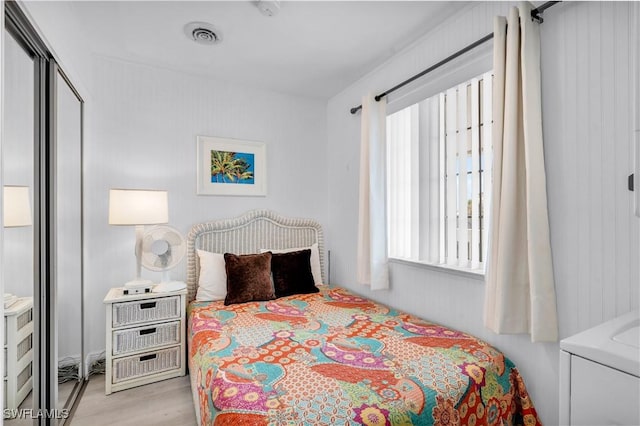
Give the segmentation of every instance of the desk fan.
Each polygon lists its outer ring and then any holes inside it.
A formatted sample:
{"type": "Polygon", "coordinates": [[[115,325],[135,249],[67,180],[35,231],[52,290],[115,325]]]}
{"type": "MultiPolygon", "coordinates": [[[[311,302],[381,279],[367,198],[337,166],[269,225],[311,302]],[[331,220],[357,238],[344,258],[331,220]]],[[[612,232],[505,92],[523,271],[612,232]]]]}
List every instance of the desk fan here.
{"type": "Polygon", "coordinates": [[[162,272],[162,281],[153,288],[153,292],[167,292],[180,290],[186,287],[184,282],[170,280],[169,271],[177,266],[183,258],[186,252],[186,243],[179,231],[172,227],[167,225],[157,225],[146,230],[143,235],[141,260],[144,267],[152,271],[162,272]]]}

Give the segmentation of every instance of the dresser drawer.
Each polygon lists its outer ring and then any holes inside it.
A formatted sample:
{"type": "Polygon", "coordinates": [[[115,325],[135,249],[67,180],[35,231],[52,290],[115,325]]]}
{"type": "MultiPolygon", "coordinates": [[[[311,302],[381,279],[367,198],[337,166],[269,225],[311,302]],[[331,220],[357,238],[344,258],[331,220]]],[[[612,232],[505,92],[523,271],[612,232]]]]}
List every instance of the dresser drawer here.
{"type": "Polygon", "coordinates": [[[167,297],[144,300],[138,300],[129,302],[113,303],[112,322],[113,327],[119,327],[138,324],[152,321],[176,319],[181,317],[181,300],[180,296],[167,297]]]}
{"type": "Polygon", "coordinates": [[[33,335],[29,334],[18,344],[17,349],[16,356],[16,360],[18,363],[26,356],[30,353],[33,346],[33,335]]]}
{"type": "Polygon", "coordinates": [[[149,353],[145,353],[138,355],[114,359],[112,369],[112,383],[116,384],[120,382],[144,377],[157,373],[181,368],[181,346],[178,346],[149,353]]]}
{"type": "Polygon", "coordinates": [[[32,372],[33,366],[31,360],[21,371],[18,375],[17,382],[17,389],[20,391],[26,386],[31,384],[32,372]]]}
{"type": "Polygon", "coordinates": [[[17,333],[27,334],[32,331],[33,327],[32,323],[33,317],[33,311],[31,305],[31,299],[26,298],[16,303],[17,306],[16,310],[21,310],[22,312],[17,314],[9,321],[6,316],[15,306],[5,309],[4,334],[4,344],[6,345],[9,343],[7,339],[10,334],[17,333]],[[22,305],[27,306],[27,310],[23,308],[22,305]]]}
{"type": "Polygon", "coordinates": [[[179,344],[181,341],[181,321],[175,321],[173,322],[156,324],[133,328],[118,330],[113,332],[112,355],[119,355],[144,350],[148,350],[163,346],[179,344]]]}

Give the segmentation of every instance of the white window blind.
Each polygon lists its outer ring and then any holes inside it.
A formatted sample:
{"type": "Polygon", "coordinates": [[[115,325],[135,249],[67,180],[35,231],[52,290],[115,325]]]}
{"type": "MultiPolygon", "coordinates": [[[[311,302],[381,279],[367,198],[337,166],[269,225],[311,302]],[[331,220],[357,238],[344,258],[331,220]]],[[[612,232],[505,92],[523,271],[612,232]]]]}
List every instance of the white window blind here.
{"type": "Polygon", "coordinates": [[[418,192],[417,175],[419,168],[418,160],[411,156],[418,150],[418,105],[416,104],[387,117],[387,147],[388,174],[387,178],[389,215],[393,217],[389,222],[390,228],[389,233],[394,236],[393,240],[389,240],[390,251],[400,257],[408,258],[417,250],[418,242],[418,236],[414,234],[419,230],[418,192]]]}
{"type": "Polygon", "coordinates": [[[488,72],[393,114],[387,118],[388,182],[389,257],[393,257],[447,265],[460,268],[481,269],[486,255],[485,205],[488,205],[488,191],[491,172],[491,73],[488,72]]]}

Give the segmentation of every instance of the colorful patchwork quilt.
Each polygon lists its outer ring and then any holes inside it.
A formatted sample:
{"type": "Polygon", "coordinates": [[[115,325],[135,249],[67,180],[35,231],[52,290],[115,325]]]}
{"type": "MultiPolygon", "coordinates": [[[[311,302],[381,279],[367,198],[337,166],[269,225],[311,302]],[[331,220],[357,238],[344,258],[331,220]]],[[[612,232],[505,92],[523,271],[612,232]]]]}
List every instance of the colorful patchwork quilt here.
{"type": "Polygon", "coordinates": [[[193,302],[189,309],[189,364],[194,397],[198,403],[200,425],[508,425],[515,424],[536,425],[540,422],[518,370],[501,352],[472,336],[431,323],[354,295],[343,289],[324,286],[320,293],[290,296],[267,302],[255,302],[226,306],[219,302],[193,302]]]}

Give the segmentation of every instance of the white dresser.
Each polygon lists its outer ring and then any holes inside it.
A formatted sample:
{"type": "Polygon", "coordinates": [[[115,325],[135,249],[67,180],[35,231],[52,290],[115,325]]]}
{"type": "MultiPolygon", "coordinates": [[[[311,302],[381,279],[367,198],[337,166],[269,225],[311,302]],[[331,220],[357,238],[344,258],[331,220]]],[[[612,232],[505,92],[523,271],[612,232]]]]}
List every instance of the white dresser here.
{"type": "Polygon", "coordinates": [[[185,350],[185,333],[186,289],[169,293],[150,293],[124,296],[122,288],[112,288],[104,299],[106,306],[106,394],[171,378],[185,375],[186,369],[185,350]]]}
{"type": "Polygon", "coordinates": [[[635,311],[560,341],[560,425],[640,425],[640,311],[635,311]]]}
{"type": "Polygon", "coordinates": [[[32,389],[33,383],[32,379],[33,361],[33,332],[34,328],[33,319],[33,297],[22,297],[4,311],[5,336],[4,349],[5,368],[4,387],[5,398],[4,403],[4,409],[17,409],[32,389]]]}

